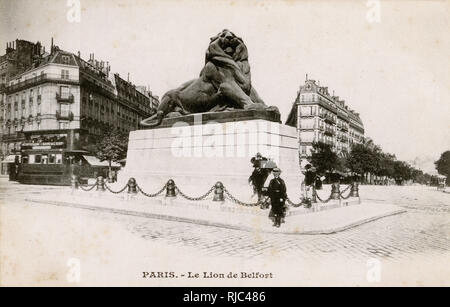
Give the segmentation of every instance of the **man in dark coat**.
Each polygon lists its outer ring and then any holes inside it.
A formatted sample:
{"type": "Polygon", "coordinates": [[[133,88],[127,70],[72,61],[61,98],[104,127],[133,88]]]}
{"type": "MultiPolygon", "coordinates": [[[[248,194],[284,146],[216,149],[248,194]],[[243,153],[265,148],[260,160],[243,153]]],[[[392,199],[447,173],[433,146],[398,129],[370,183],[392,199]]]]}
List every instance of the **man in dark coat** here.
{"type": "Polygon", "coordinates": [[[263,168],[263,163],[267,162],[267,158],[263,157],[259,152],[256,156],[251,159],[252,166],[253,164],[254,169],[250,177],[249,176],[249,181],[253,186],[254,194],[258,194],[258,201],[260,201],[262,197],[262,189],[267,178],[269,174],[269,170],[265,168],[263,168]]]}
{"type": "Polygon", "coordinates": [[[280,228],[281,220],[285,215],[285,202],[287,198],[286,187],[284,180],[279,177],[281,172],[280,168],[274,168],[273,171],[274,178],[270,182],[268,187],[268,191],[267,191],[271,201],[271,207],[272,205],[270,216],[274,216],[274,222],[273,226],[280,228]]]}

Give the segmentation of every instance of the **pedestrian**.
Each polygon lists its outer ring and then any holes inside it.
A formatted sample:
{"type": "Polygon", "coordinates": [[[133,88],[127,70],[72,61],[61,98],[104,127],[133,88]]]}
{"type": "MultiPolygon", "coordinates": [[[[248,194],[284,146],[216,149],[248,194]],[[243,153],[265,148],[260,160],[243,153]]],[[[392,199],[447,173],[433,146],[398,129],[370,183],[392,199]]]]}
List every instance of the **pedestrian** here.
{"type": "Polygon", "coordinates": [[[286,187],[284,180],[280,176],[281,171],[278,167],[273,169],[273,173],[274,177],[270,182],[268,188],[268,193],[271,203],[271,211],[269,217],[273,216],[274,220],[273,226],[280,227],[280,225],[285,216],[285,212],[286,208],[285,206],[285,202],[287,198],[286,187]]]}
{"type": "Polygon", "coordinates": [[[259,152],[255,155],[257,156],[252,158],[250,162],[251,162],[254,168],[254,169],[248,181],[252,184],[253,188],[253,191],[254,195],[257,194],[258,200],[259,203],[262,199],[262,189],[270,171],[266,168],[264,166],[267,161],[267,158],[263,157],[259,152]]]}
{"type": "Polygon", "coordinates": [[[314,184],[317,178],[316,169],[317,168],[313,167],[309,164],[308,163],[305,167],[305,173],[304,171],[305,176],[304,181],[304,196],[306,199],[311,198],[311,192],[312,194],[314,188],[314,184]]]}

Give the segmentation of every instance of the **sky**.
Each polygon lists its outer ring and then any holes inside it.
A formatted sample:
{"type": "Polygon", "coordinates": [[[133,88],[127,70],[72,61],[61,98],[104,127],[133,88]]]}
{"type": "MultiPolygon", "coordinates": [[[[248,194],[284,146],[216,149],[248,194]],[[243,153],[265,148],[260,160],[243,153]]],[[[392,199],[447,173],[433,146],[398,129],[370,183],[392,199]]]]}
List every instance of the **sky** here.
{"type": "Polygon", "coordinates": [[[32,41],[41,41],[48,51],[52,37],[59,48],[76,53],[80,51],[83,59],[89,59],[89,54],[94,53],[96,59],[110,62],[112,72],[117,72],[125,79],[130,72],[130,80],[137,85],[149,85],[154,94],[161,96],[167,91],[177,87],[186,81],[197,77],[204,64],[204,56],[210,38],[226,28],[242,38],[248,49],[253,85],[267,104],[278,106],[284,121],[287,117],[300,85],[304,83],[306,74],[345,100],[349,107],[360,113],[367,135],[385,151],[395,154],[399,160],[416,161],[417,166],[427,171],[434,171],[433,163],[443,151],[450,150],[450,40],[450,1],[354,0],[333,1],[321,0],[260,1],[148,0],[80,0],[80,22],[66,17],[73,7],[67,5],[77,0],[0,0],[0,47],[17,38],[32,41]],[[375,7],[374,2],[379,3],[379,22],[369,22],[375,7]]]}

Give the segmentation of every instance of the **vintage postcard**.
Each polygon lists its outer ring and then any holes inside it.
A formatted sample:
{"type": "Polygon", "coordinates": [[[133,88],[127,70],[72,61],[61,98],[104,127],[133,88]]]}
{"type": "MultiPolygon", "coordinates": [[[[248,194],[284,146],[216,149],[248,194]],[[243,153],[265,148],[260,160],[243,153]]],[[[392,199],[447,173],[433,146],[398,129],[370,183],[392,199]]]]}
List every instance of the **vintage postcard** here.
{"type": "MultiPolygon", "coordinates": [[[[16,0],[0,0],[0,286],[144,286],[229,287],[332,286],[450,286],[450,150],[449,1],[351,0],[335,1],[289,0],[16,0]]],[[[255,292],[225,297],[188,292],[183,301],[265,301],[264,293],[255,292]]]]}

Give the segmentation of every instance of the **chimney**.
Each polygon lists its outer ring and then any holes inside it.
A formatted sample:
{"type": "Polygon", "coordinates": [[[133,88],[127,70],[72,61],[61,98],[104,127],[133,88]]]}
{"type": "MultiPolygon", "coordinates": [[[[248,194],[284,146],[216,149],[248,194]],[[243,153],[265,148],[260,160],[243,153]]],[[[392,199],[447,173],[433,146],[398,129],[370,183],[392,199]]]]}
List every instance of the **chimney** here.
{"type": "Polygon", "coordinates": [[[50,53],[53,54],[54,50],[54,45],[53,36],[51,39],[51,48],[50,53]]]}
{"type": "Polygon", "coordinates": [[[130,73],[128,71],[127,80],[129,82],[130,73]]]}
{"type": "Polygon", "coordinates": [[[306,74],[306,80],[304,81],[308,81],[308,74],[306,74]]]}
{"type": "Polygon", "coordinates": [[[79,50],[77,53],[78,54],[78,58],[81,58],[81,54],[79,50]]]}

